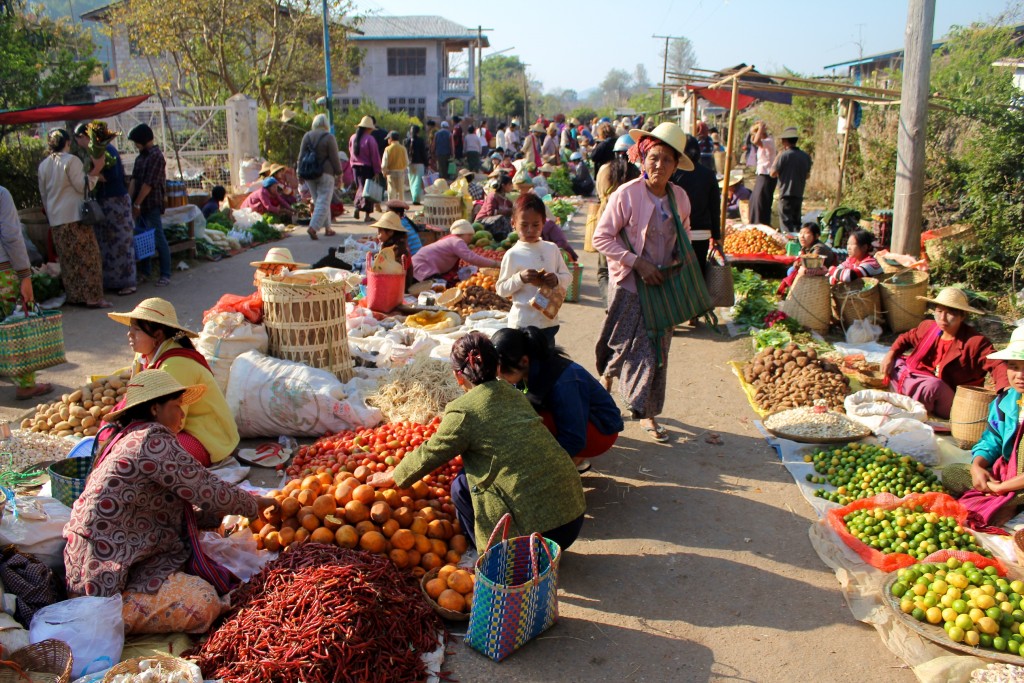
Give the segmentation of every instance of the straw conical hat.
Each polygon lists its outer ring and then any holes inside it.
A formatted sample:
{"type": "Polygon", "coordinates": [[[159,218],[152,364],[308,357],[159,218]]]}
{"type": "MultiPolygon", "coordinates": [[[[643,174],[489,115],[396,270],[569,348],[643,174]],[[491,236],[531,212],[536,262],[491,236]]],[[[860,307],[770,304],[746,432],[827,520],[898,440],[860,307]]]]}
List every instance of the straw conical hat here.
{"type": "Polygon", "coordinates": [[[630,137],[637,142],[646,137],[653,137],[667,144],[680,153],[678,165],[679,170],[690,171],[695,170],[691,160],[685,154],[686,135],[677,124],[670,122],[663,122],[649,132],[639,129],[633,129],[629,131],[630,137]]]}
{"type": "Polygon", "coordinates": [[[273,247],[268,250],[264,260],[251,262],[250,266],[257,267],[264,265],[289,265],[304,268],[311,264],[298,262],[293,258],[289,249],[281,247],[273,247]]]}
{"type": "Polygon", "coordinates": [[[129,409],[146,402],[183,391],[181,401],[183,405],[189,405],[201,399],[207,388],[203,385],[182,386],[175,378],[165,371],[159,369],[142,371],[128,381],[124,407],[119,410],[113,411],[104,417],[105,421],[111,422],[115,421],[129,409]]]}
{"type": "Polygon", "coordinates": [[[376,228],[381,228],[397,232],[408,232],[397,214],[392,211],[388,211],[383,213],[379,219],[369,227],[376,228]]]}
{"type": "Polygon", "coordinates": [[[968,313],[983,315],[983,311],[974,308],[970,306],[967,296],[962,290],[952,287],[946,287],[940,291],[938,295],[933,298],[918,296],[917,299],[948,308],[954,309],[968,313]]]}
{"type": "Polygon", "coordinates": [[[186,328],[178,322],[176,311],[171,303],[161,298],[153,297],[140,302],[131,312],[121,313],[113,312],[106,314],[114,321],[124,325],[130,325],[132,320],[143,320],[152,322],[184,332],[189,337],[198,337],[199,335],[186,328]]]}

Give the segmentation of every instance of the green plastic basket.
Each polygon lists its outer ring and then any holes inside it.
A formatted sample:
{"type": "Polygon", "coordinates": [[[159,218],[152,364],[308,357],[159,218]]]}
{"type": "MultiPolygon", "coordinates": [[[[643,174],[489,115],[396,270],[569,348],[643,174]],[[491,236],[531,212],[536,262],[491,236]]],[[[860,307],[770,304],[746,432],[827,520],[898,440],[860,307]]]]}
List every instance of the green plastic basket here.
{"type": "Polygon", "coordinates": [[[92,458],[87,456],[82,458],[69,458],[55,463],[49,467],[47,471],[51,481],[52,496],[70,508],[80,496],[84,490],[87,478],[92,466],[92,458]]]}

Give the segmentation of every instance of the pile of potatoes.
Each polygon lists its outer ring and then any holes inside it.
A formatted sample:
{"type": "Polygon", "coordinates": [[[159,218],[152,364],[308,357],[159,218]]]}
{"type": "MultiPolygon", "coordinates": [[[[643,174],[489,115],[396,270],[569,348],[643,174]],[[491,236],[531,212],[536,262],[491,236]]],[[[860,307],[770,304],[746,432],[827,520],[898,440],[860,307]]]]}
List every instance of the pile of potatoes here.
{"type": "Polygon", "coordinates": [[[90,382],[72,393],[63,395],[60,400],[49,404],[39,404],[34,417],[24,419],[21,423],[21,428],[29,431],[52,434],[59,437],[70,436],[94,436],[99,430],[101,419],[111,411],[127,390],[126,385],[131,373],[126,372],[94,382],[90,382]]]}
{"type": "Polygon", "coordinates": [[[755,400],[760,408],[770,413],[797,407],[823,405],[834,410],[842,411],[845,397],[850,392],[848,379],[842,373],[836,364],[820,358],[814,349],[802,350],[794,343],[782,348],[767,348],[758,353],[744,368],[744,377],[756,390],[755,400]]]}

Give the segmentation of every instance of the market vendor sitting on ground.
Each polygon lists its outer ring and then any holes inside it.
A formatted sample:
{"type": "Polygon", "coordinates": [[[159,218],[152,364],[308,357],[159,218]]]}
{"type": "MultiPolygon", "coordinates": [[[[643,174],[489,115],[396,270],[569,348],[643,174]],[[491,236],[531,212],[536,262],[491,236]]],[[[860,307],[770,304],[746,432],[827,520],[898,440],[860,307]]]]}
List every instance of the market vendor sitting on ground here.
{"type": "Polygon", "coordinates": [[[979,441],[972,447],[970,464],[950,464],[943,469],[942,483],[969,511],[969,520],[984,525],[1001,526],[1017,514],[1024,505],[1024,475],[1022,471],[1024,439],[1024,423],[1021,418],[1021,405],[1024,399],[1024,328],[1018,326],[1005,350],[988,355],[987,360],[1006,364],[1007,383],[990,405],[986,428],[979,441]]]}
{"type": "Polygon", "coordinates": [[[400,217],[394,211],[386,211],[381,216],[371,227],[376,229],[381,249],[390,248],[394,251],[395,260],[406,267],[406,278],[405,287],[408,288],[413,282],[413,275],[411,265],[411,256],[407,240],[407,230],[400,217]]]}
{"type": "Polygon", "coordinates": [[[499,356],[499,377],[524,392],[548,429],[573,460],[581,474],[591,469],[590,459],[606,452],[613,446],[624,426],[620,411],[613,398],[591,373],[574,361],[560,348],[551,344],[546,336],[537,328],[531,326],[524,329],[503,328],[491,337],[499,356]]]}
{"type": "Polygon", "coordinates": [[[802,257],[815,256],[821,259],[821,268],[807,269],[799,259],[789,269],[785,278],[781,281],[776,293],[780,298],[784,297],[798,275],[802,274],[817,275],[826,275],[829,269],[837,265],[837,258],[831,248],[820,240],[820,226],[814,222],[807,222],[800,228],[798,239],[801,249],[799,255],[802,257]]]}
{"type": "Polygon", "coordinates": [[[727,193],[726,217],[730,219],[737,219],[741,218],[740,205],[741,201],[749,201],[752,193],[743,183],[744,175],[742,170],[730,170],[728,189],[725,187],[726,181],[724,177],[719,182],[719,187],[722,191],[727,193]]]}
{"type": "Polygon", "coordinates": [[[882,273],[882,269],[873,255],[873,248],[874,236],[866,230],[858,229],[851,234],[848,240],[848,257],[840,264],[829,269],[830,284],[847,283],[866,277],[876,277],[882,273]]]}
{"type": "Polygon", "coordinates": [[[240,208],[248,208],[260,214],[270,214],[286,222],[291,220],[292,210],[281,194],[281,188],[277,179],[270,177],[263,180],[260,187],[249,195],[243,202],[240,208]]]}
{"type": "Polygon", "coordinates": [[[229,456],[239,444],[239,436],[234,418],[206,360],[193,346],[191,339],[199,336],[179,323],[174,306],[164,299],[152,298],[143,301],[128,313],[107,313],[111,319],[128,327],[128,342],[135,354],[135,359],[132,369],[133,376],[145,370],[160,369],[167,372],[183,385],[205,385],[205,394],[187,410],[184,425],[177,437],[180,445],[200,463],[206,466],[220,462],[229,456]]]}
{"type": "Polygon", "coordinates": [[[512,515],[510,535],[521,536],[537,532],[566,549],[576,540],[583,524],[586,506],[581,480],[569,456],[541,422],[526,396],[511,384],[498,380],[498,354],[490,340],[482,333],[474,331],[456,341],[451,352],[451,362],[457,381],[467,394],[449,403],[437,431],[427,442],[405,457],[394,471],[375,473],[366,483],[380,487],[406,487],[461,453],[464,469],[452,483],[452,498],[460,524],[477,548],[484,548],[492,530],[506,512],[512,515]]]}
{"type": "Polygon", "coordinates": [[[916,328],[903,333],[897,338],[881,364],[881,370],[889,378],[892,390],[921,402],[930,413],[944,419],[949,417],[956,389],[960,386],[984,386],[986,374],[991,374],[997,391],[1008,387],[1006,364],[995,355],[992,343],[983,335],[964,323],[969,313],[983,313],[970,306],[966,295],[959,289],[947,286],[935,298],[917,297],[933,305],[934,320],[925,320],[916,328]]]}
{"type": "Polygon", "coordinates": [[[419,227],[405,214],[410,208],[409,204],[401,200],[390,200],[385,204],[386,210],[399,216],[406,232],[406,239],[410,255],[414,255],[421,249],[423,245],[418,233],[419,227]]]}
{"type": "Polygon", "coordinates": [[[475,232],[470,222],[460,218],[450,226],[450,235],[423,247],[413,258],[413,276],[416,283],[438,278],[444,279],[450,282],[457,280],[457,272],[460,260],[477,267],[496,268],[500,266],[500,262],[474,253],[469,247],[475,232]]]}
{"type": "Polygon", "coordinates": [[[204,218],[208,218],[213,214],[218,212],[222,203],[226,197],[226,188],[220,185],[216,185],[211,190],[210,198],[201,208],[204,218]]]}
{"type": "Polygon", "coordinates": [[[99,453],[80,498],[76,501],[64,533],[67,543],[64,553],[68,592],[71,596],[124,597],[125,634],[181,632],[204,633],[223,610],[218,594],[226,593],[238,583],[229,573],[204,554],[199,544],[199,528],[218,527],[224,515],[239,514],[254,519],[259,512],[277,503],[273,498],[259,498],[215,476],[196,462],[175,437],[186,421],[185,410],[202,399],[207,389],[204,385],[182,385],[168,373],[158,370],[139,372],[129,382],[123,405],[103,418],[118,430],[99,453]]]}

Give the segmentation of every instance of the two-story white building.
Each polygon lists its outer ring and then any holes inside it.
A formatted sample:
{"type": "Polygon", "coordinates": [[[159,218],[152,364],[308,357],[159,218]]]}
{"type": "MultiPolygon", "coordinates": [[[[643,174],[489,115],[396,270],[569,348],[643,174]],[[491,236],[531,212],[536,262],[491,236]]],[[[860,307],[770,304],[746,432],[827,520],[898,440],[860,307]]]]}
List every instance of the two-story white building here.
{"type": "Polygon", "coordinates": [[[352,82],[335,90],[334,96],[339,109],[357,108],[370,100],[383,109],[394,112],[405,111],[423,121],[427,118],[448,114],[450,103],[457,102],[452,113],[468,114],[477,92],[476,65],[478,50],[489,46],[487,35],[438,16],[369,16],[359,26],[360,35],[353,35],[351,39],[364,53],[362,63],[352,82]]]}

